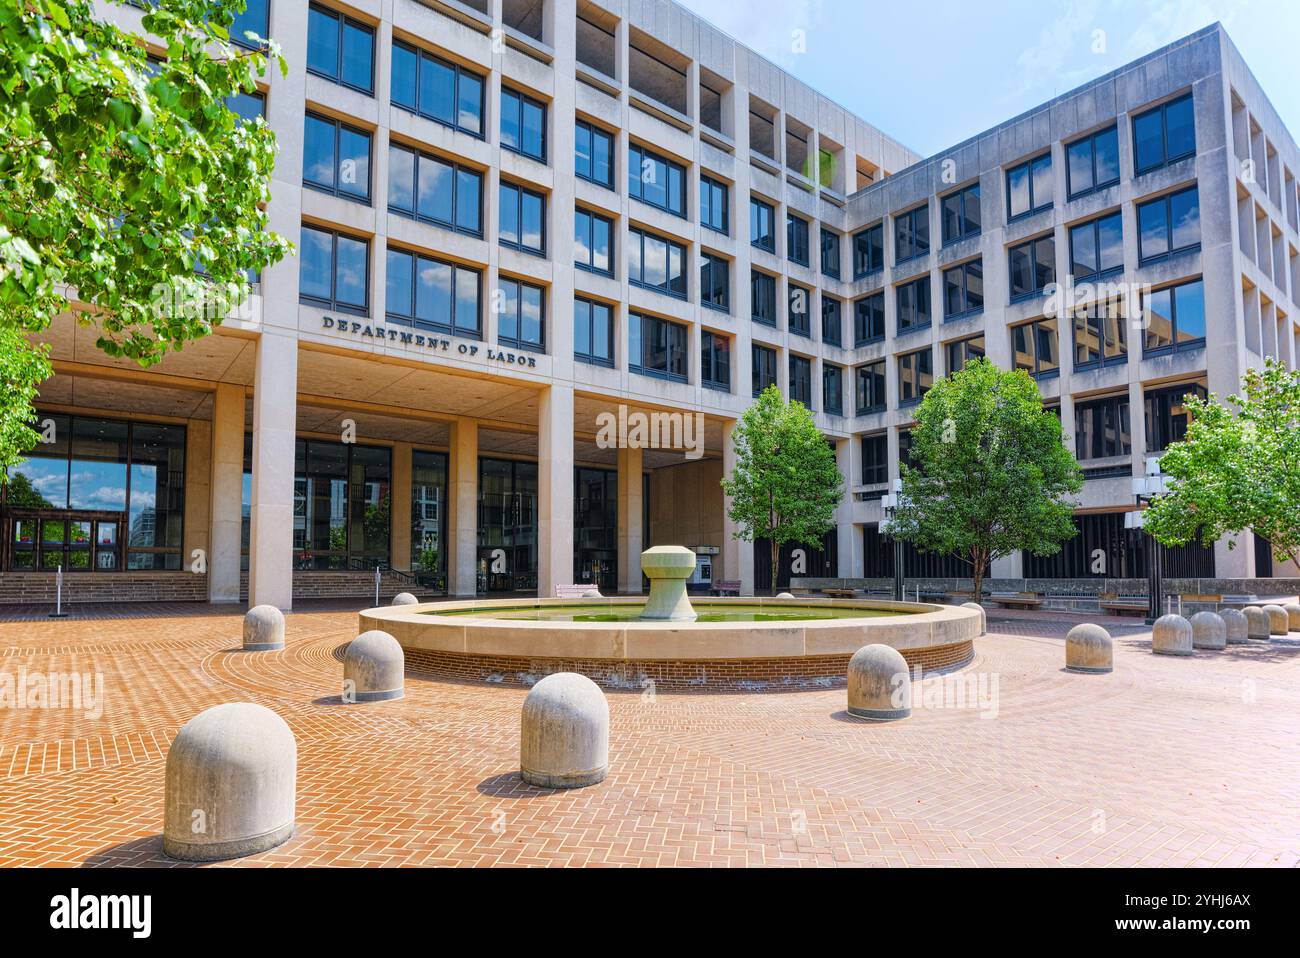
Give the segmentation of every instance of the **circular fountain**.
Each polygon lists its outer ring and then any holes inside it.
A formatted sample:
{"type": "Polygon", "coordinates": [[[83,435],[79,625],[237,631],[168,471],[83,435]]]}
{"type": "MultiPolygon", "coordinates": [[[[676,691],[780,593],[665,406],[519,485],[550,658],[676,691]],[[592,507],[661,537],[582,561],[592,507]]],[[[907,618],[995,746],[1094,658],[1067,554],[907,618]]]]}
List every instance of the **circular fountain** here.
{"type": "Polygon", "coordinates": [[[379,629],[399,640],[409,669],[462,679],[528,687],[555,672],[577,672],[608,688],[678,690],[727,689],[751,691],[843,687],[850,657],[865,645],[886,644],[926,671],[962,666],[971,660],[982,625],[980,613],[961,607],[874,599],[689,597],[685,584],[695,565],[695,553],[680,547],[653,547],[642,554],[642,567],[651,583],[650,596],[553,599],[456,600],[364,610],[359,617],[360,632],[379,629]]]}

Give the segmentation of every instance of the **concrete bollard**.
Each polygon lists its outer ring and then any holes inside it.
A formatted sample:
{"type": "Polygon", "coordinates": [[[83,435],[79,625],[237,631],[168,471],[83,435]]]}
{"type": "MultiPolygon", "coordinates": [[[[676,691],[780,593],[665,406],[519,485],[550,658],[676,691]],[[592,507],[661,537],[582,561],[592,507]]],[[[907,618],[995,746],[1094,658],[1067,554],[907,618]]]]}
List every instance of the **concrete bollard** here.
{"type": "Polygon", "coordinates": [[[1283,606],[1288,616],[1289,632],[1300,632],[1300,604],[1292,603],[1283,606]]]}
{"type": "Polygon", "coordinates": [[[407,592],[402,592],[393,597],[391,604],[393,606],[402,606],[419,604],[418,598],[412,594],[407,592]]]}
{"type": "Polygon", "coordinates": [[[285,640],[285,621],[283,613],[275,606],[267,605],[259,605],[250,609],[246,614],[243,621],[243,651],[266,651],[283,649],[285,640]]]}
{"type": "Polygon", "coordinates": [[[272,710],[253,703],[228,703],[209,708],[190,720],[176,735],[166,758],[163,850],[169,857],[189,861],[214,861],[250,855],[276,847],[291,837],[294,828],[297,755],[295,738],[286,723],[272,710]]]}
{"type": "Polygon", "coordinates": [[[608,766],[609,710],[605,695],[591,679],[576,673],[556,673],[541,679],[530,691],[523,702],[521,737],[521,777],[529,784],[546,788],[576,788],[598,783],[607,776],[608,766]]]}
{"type": "Polygon", "coordinates": [[[1272,604],[1263,606],[1263,610],[1268,617],[1270,634],[1276,636],[1286,636],[1290,630],[1289,617],[1286,611],[1282,606],[1272,604]]]}
{"type": "Polygon", "coordinates": [[[396,639],[388,633],[378,630],[372,630],[360,635],[347,646],[344,659],[344,703],[358,703],[390,700],[404,697],[404,653],[396,639]]]}
{"type": "Polygon", "coordinates": [[[1248,606],[1243,611],[1247,621],[1247,633],[1249,639],[1268,641],[1271,623],[1268,615],[1263,608],[1256,606],[1248,606]]]}
{"type": "Polygon", "coordinates": [[[1227,643],[1227,627],[1225,621],[1217,613],[1209,611],[1200,611],[1191,616],[1190,623],[1192,628],[1194,649],[1221,650],[1225,648],[1227,643]]]}
{"type": "Polygon", "coordinates": [[[1189,656],[1193,654],[1193,632],[1190,623],[1182,616],[1171,614],[1160,617],[1154,624],[1152,634],[1152,653],[1175,656],[1189,656]]]}
{"type": "Polygon", "coordinates": [[[885,644],[871,644],[860,649],[851,657],[847,672],[847,711],[854,716],[879,721],[890,721],[908,718],[911,713],[911,681],[907,662],[898,650],[885,644]]]}
{"type": "Polygon", "coordinates": [[[987,616],[986,611],[980,603],[970,601],[961,603],[961,607],[974,610],[980,612],[980,635],[987,635],[987,616]]]}
{"type": "Polygon", "coordinates": [[[1090,623],[1073,626],[1066,638],[1066,667],[1069,671],[1095,674],[1112,672],[1113,668],[1113,643],[1110,635],[1103,627],[1090,623]]]}
{"type": "Polygon", "coordinates": [[[1227,645],[1245,644],[1249,641],[1247,619],[1245,615],[1240,609],[1232,608],[1223,608],[1217,613],[1225,624],[1226,632],[1226,641],[1227,645]]]}

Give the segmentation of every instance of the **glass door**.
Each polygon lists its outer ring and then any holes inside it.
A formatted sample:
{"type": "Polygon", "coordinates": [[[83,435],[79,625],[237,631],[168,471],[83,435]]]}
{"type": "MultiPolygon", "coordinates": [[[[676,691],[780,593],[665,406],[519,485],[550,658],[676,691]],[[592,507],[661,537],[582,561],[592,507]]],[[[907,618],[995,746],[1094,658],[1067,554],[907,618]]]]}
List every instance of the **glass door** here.
{"type": "Polygon", "coordinates": [[[115,571],[121,567],[120,541],[120,521],[98,520],[95,523],[94,550],[94,569],[98,571],[115,571]]]}

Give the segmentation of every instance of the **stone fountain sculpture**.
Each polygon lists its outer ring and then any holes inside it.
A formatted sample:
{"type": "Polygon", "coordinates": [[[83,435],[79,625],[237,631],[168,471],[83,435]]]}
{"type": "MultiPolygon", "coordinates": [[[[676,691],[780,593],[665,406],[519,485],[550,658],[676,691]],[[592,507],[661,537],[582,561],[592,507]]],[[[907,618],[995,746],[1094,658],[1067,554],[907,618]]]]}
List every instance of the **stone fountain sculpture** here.
{"type": "Polygon", "coordinates": [[[641,568],[650,581],[650,592],[640,619],[655,621],[694,621],[698,618],[687,593],[686,582],[696,567],[696,555],[691,550],[680,546],[658,546],[645,550],[641,555],[641,568]]]}

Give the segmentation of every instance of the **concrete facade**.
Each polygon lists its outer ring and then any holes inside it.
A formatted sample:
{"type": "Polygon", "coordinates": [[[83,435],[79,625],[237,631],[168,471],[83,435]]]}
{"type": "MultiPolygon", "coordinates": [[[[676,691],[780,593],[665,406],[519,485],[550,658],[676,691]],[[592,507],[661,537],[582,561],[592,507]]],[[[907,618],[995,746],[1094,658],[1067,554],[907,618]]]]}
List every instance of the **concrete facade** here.
{"type": "MultiPolygon", "coordinates": [[[[246,314],[147,373],[96,352],[93,332],[60,322],[49,334],[57,373],[41,393],[42,408],[202,425],[188,433],[185,551],[206,548],[208,597],[235,602],[244,565],[250,602],[290,608],[295,590],[295,439],[337,440],[352,424],[356,442],[392,449],[390,566],[411,570],[412,456],[432,451],[446,456],[444,568],[448,595],[473,596],[491,573],[479,476],[481,457],[536,464],[535,588],[543,597],[575,579],[574,467],[616,471],[618,589],[641,591],[635,555],[659,543],[716,546],[714,577],[754,586],[754,549],[735,540],[717,480],[731,465],[730,431],[753,396],[751,346],[775,350],[777,385],[790,395],[792,357],[809,361],[811,407],[847,479],[833,559],[841,578],[865,575],[864,531],[879,523],[885,482],[863,481],[863,437],[885,437],[891,481],[913,409],[902,402],[897,356],[929,347],[934,377],[946,375],[945,345],[982,334],[987,355],[1004,367],[1015,363],[1011,327],[1046,316],[1043,297],[1010,302],[1008,249],[1024,240],[1053,235],[1057,277],[1070,274],[1070,227],[1115,210],[1123,216],[1123,268],[1109,280],[1157,288],[1199,278],[1204,285],[1205,347],[1144,357],[1141,331],[1131,331],[1124,362],[1076,370],[1069,327],[1057,330],[1058,367],[1039,382],[1072,433],[1075,403],[1118,394],[1129,401],[1131,454],[1081,464],[1097,472],[1082,492],[1081,514],[1132,510],[1129,477],[1141,475],[1148,452],[1142,410],[1148,391],[1198,384],[1221,394],[1233,391],[1242,372],[1271,355],[1294,367],[1300,357],[1299,149],[1222,29],[1210,27],[926,160],[672,2],[381,0],[312,4],[373,31],[373,91],[363,92],[307,70],[309,4],[270,0],[269,32],[282,46],[289,73],[267,77],[264,114],[280,143],[269,211],[272,228],[298,242],[304,225],[326,229],[367,243],[366,306],[351,313],[301,296],[299,257],[265,270],[246,314]],[[388,251],[417,254],[480,272],[479,334],[471,337],[402,323],[386,300],[388,251]],[[481,235],[456,232],[390,210],[389,145],[400,145],[481,173],[481,235]],[[391,84],[395,41],[483,78],[481,138],[394,104],[391,84]],[[367,202],[304,186],[307,113],[343,122],[370,135],[367,202]],[[1199,191],[1199,247],[1149,265],[1139,261],[1136,205],[1195,184],[1199,191]],[[1190,92],[1195,110],[1195,155],[1135,176],[1132,118],[1190,92]],[[682,445],[616,450],[599,441],[603,418],[624,413],[700,414],[699,461],[682,445]],[[1067,200],[1066,146],[1113,123],[1119,140],[1120,181],[1086,196],[1067,200]],[[684,246],[687,296],[680,299],[630,281],[627,253],[636,229],[684,246]],[[630,351],[633,314],[685,327],[685,381],[644,374],[630,351]],[[684,168],[685,217],[629,196],[629,149],[636,145],[684,168]],[[506,182],[545,196],[543,255],[502,245],[500,186],[506,182]],[[504,280],[543,288],[544,341],[531,349],[505,343],[498,297],[504,280]],[[502,142],[502,88],[546,105],[544,162],[514,151],[502,142]],[[1052,204],[1023,218],[1008,216],[1007,170],[1044,154],[1051,155],[1052,204]],[[609,306],[613,319],[611,365],[575,360],[574,297],[609,306]],[[576,208],[612,219],[612,276],[573,268],[576,208]],[[577,121],[611,135],[612,189],[574,176],[577,121]],[[944,270],[979,258],[983,267],[983,309],[945,320],[944,270]],[[980,235],[943,244],[943,196],[980,184],[980,235]],[[925,203],[931,251],[900,264],[894,248],[895,218],[925,203]],[[899,334],[896,288],[917,279],[929,283],[932,319],[922,328],[899,334]],[[881,341],[855,344],[854,303],[883,289],[886,332],[881,341]],[[886,409],[857,413],[855,370],[885,359],[886,409]],[[702,302],[699,265],[705,252],[729,263],[729,309],[702,302]],[[725,337],[731,358],[729,385],[705,384],[701,366],[706,333],[725,337]],[[883,223],[884,265],[855,277],[854,235],[883,223]],[[726,231],[701,225],[700,176],[726,185],[726,231]],[[774,251],[744,241],[751,197],[774,209],[774,251]],[[752,321],[751,271],[774,278],[775,326],[752,321]],[[797,262],[784,225],[792,214],[807,223],[808,266],[797,262]],[[808,291],[809,334],[791,329],[787,297],[799,288],[808,291]],[[841,303],[840,345],[822,335],[823,299],[841,303]],[[840,367],[840,412],[825,408],[823,371],[840,367]],[[822,229],[839,239],[837,263],[819,270],[822,229]],[[245,430],[252,433],[251,502],[242,498],[245,430]],[[247,508],[251,541],[244,556],[239,510],[247,508]],[[649,473],[649,522],[639,478],[649,473]]],[[[1254,549],[1215,549],[1215,577],[1255,576],[1254,549]]],[[[1000,579],[1026,575],[1017,556],[991,570],[1000,579]]],[[[104,13],[138,29],[139,12],[105,5],[104,13]]]]}

